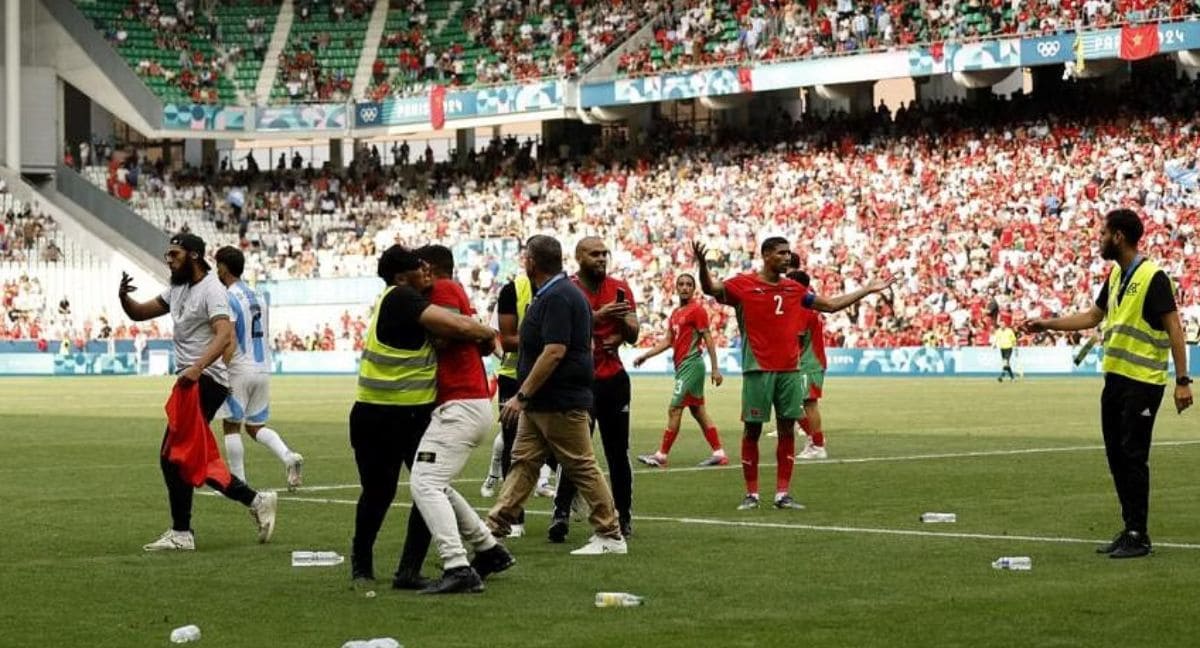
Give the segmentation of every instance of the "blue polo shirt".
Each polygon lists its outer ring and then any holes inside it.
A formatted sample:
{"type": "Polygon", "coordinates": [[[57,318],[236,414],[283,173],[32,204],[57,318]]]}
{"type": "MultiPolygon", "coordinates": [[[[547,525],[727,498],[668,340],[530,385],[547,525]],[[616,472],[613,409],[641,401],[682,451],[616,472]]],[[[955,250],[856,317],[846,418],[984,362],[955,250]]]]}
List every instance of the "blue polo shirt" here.
{"type": "Polygon", "coordinates": [[[522,320],[519,332],[518,380],[523,383],[547,344],[561,344],[566,346],[566,354],[548,379],[536,393],[531,394],[526,409],[530,411],[562,411],[591,408],[593,403],[592,386],[594,371],[592,352],[592,311],[586,298],[563,274],[551,279],[536,292],[522,320]]]}

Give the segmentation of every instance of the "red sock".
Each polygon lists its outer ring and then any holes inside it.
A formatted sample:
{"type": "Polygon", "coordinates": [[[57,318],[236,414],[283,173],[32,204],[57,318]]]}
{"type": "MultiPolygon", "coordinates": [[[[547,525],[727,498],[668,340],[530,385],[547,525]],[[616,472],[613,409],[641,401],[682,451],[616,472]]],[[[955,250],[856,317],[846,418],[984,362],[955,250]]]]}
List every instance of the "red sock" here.
{"type": "Polygon", "coordinates": [[[780,433],[778,440],[776,452],[777,466],[777,480],[776,493],[789,493],[791,479],[793,471],[795,458],[795,434],[785,434],[780,433]]]}
{"type": "Polygon", "coordinates": [[[814,428],[808,418],[801,419],[800,423],[802,428],[811,440],[812,445],[823,447],[825,443],[824,435],[822,431],[814,428]]]}
{"type": "Polygon", "coordinates": [[[664,456],[668,455],[680,431],[668,428],[664,430],[661,445],[659,452],[664,456]]]}
{"type": "Polygon", "coordinates": [[[758,494],[758,474],[759,452],[757,441],[744,436],[742,440],[742,446],[741,450],[742,458],[743,475],[746,483],[746,490],[748,494],[758,494]]]}
{"type": "Polygon", "coordinates": [[[721,450],[722,446],[717,427],[714,426],[704,430],[704,437],[714,452],[721,450]]]}

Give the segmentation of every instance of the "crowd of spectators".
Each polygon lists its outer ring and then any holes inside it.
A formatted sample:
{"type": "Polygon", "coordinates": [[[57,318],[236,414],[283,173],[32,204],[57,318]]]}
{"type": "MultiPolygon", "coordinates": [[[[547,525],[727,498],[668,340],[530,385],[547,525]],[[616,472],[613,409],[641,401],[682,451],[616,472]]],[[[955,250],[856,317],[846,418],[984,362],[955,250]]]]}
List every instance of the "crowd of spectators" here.
{"type": "Polygon", "coordinates": [[[393,0],[392,6],[406,14],[406,22],[384,33],[380,45],[381,56],[373,64],[373,78],[367,93],[373,100],[426,93],[437,84],[453,87],[519,82],[551,77],[566,78],[602,59],[610,50],[631,35],[662,8],[660,0],[623,0],[615,2],[593,3],[544,0],[506,0],[502,2],[479,0],[462,12],[462,42],[437,38],[429,21],[423,0],[393,0]]]}
{"type": "MultiPolygon", "coordinates": [[[[1093,83],[1066,81],[1061,89],[1028,97],[901,107],[855,118],[761,115],[754,133],[707,137],[662,122],[644,142],[613,141],[583,159],[561,159],[531,142],[496,141],[458,165],[417,163],[385,167],[378,151],[362,150],[344,175],[321,171],[259,173],[256,180],[228,175],[221,182],[250,186],[241,227],[234,233],[224,205],[216,209],[227,238],[248,250],[247,276],[252,280],[373,275],[376,253],[389,245],[510,239],[515,243],[535,233],[554,233],[570,248],[582,235],[601,235],[613,249],[612,271],[632,284],[647,328],[641,344],[651,344],[664,333],[675,272],[693,266],[686,243],[696,238],[707,242],[714,266],[724,274],[750,269],[762,236],[775,233],[790,238],[822,294],[848,292],[881,271],[901,277],[893,291],[828,318],[827,334],[833,346],[988,345],[996,325],[1088,307],[1107,268],[1095,253],[1098,227],[1106,210],[1129,205],[1144,215],[1148,227],[1144,244],[1178,282],[1186,319],[1200,322],[1200,196],[1196,190],[1200,144],[1200,93],[1195,83],[1148,76],[1115,95],[1093,83]]],[[[515,271],[515,256],[485,251],[466,256],[458,275],[482,313],[493,305],[499,286],[515,271]]],[[[289,346],[335,345],[350,330],[321,326],[320,333],[285,341],[289,346]]],[[[735,325],[727,308],[713,309],[717,342],[735,344],[735,325]]],[[[162,191],[186,191],[204,178],[182,174],[161,184],[162,191]]],[[[1040,335],[1025,344],[1071,340],[1040,335]]]]}
{"type": "Polygon", "coordinates": [[[1006,2],[1002,0],[947,0],[924,2],[913,0],[786,0],[731,2],[727,0],[675,0],[657,20],[653,40],[621,56],[617,70],[628,75],[653,74],[672,69],[833,55],[915,44],[927,44],[1023,34],[1110,27],[1129,22],[1177,20],[1200,13],[1200,6],[1193,0],[1034,0],[1030,2],[1006,2]]]}

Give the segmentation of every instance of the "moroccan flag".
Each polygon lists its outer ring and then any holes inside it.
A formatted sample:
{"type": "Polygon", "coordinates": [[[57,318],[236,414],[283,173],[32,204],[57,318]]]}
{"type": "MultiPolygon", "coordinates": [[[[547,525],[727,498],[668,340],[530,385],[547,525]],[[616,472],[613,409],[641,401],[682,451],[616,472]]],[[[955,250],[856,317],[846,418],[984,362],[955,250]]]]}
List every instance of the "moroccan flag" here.
{"type": "Polygon", "coordinates": [[[231,483],[232,477],[221,456],[201,407],[198,383],[184,387],[177,382],[165,407],[168,420],[168,428],[162,451],[168,462],[178,465],[183,479],[196,488],[211,479],[226,487],[231,483]]]}
{"type": "Polygon", "coordinates": [[[444,101],[445,101],[446,90],[445,86],[439,84],[434,86],[430,92],[429,98],[430,102],[430,119],[432,127],[436,130],[440,130],[444,127],[445,121],[444,101]]]}
{"type": "Polygon", "coordinates": [[[1121,29],[1119,57],[1125,60],[1140,60],[1154,55],[1159,52],[1159,37],[1156,23],[1134,26],[1125,26],[1121,29]]]}
{"type": "Polygon", "coordinates": [[[944,51],[944,42],[939,41],[931,44],[929,50],[932,57],[933,61],[939,63],[943,60],[945,52],[944,51]]]}
{"type": "Polygon", "coordinates": [[[738,68],[738,74],[739,84],[741,92],[752,92],[752,74],[750,68],[738,68]]]}

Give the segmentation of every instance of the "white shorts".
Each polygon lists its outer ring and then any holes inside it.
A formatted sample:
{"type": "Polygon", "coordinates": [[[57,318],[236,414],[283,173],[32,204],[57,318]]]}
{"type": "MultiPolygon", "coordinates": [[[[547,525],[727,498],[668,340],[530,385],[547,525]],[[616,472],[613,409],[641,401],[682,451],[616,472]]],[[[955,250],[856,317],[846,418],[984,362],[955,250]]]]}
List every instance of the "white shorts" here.
{"type": "Polygon", "coordinates": [[[269,373],[250,373],[244,374],[230,373],[230,391],[216,417],[226,421],[251,425],[263,425],[267,422],[269,414],[269,373]]]}

